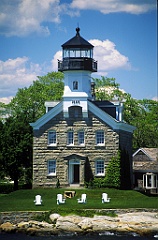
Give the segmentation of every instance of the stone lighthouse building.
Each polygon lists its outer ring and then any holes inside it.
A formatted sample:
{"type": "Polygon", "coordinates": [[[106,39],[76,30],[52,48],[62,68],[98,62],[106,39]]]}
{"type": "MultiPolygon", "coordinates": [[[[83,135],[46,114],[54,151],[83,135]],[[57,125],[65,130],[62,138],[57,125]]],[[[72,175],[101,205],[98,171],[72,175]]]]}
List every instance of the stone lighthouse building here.
{"type": "Polygon", "coordinates": [[[64,72],[64,90],[63,97],[61,102],[45,102],[46,114],[35,122],[31,124],[34,132],[33,155],[33,187],[55,187],[58,178],[61,186],[84,186],[85,181],[89,181],[92,177],[104,178],[106,175],[106,169],[112,157],[116,155],[118,151],[121,151],[121,163],[124,168],[121,172],[122,186],[129,188],[132,181],[132,138],[134,127],[123,122],[122,117],[122,106],[119,102],[115,103],[107,101],[96,101],[93,86],[91,79],[91,74],[97,71],[97,63],[93,58],[93,45],[80,36],[80,29],[76,27],[76,35],[72,38],[62,45],[62,61],[58,61],[58,71],[64,72]]]}

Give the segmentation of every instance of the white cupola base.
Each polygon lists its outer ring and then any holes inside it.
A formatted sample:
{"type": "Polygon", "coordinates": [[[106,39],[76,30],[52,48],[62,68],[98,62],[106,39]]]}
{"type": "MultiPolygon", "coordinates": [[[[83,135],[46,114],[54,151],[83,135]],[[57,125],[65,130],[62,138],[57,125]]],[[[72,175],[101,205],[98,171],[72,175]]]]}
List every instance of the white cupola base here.
{"type": "Polygon", "coordinates": [[[82,113],[83,117],[88,117],[87,101],[88,99],[90,100],[92,99],[91,92],[91,72],[89,71],[80,70],[76,71],[68,71],[64,72],[64,86],[63,103],[63,107],[64,117],[69,117],[68,111],[69,113],[69,107],[76,106],[78,106],[82,108],[82,113]]]}

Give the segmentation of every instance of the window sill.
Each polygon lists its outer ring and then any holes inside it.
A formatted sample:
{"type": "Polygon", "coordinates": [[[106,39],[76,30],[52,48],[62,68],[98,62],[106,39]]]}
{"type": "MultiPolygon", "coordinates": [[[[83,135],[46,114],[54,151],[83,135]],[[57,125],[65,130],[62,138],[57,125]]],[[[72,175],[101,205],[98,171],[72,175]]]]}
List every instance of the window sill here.
{"type": "Polygon", "coordinates": [[[47,147],[56,147],[58,145],[56,144],[51,144],[47,145],[47,147]]]}
{"type": "Polygon", "coordinates": [[[105,147],[105,144],[96,144],[95,147],[105,147]]]}
{"type": "Polygon", "coordinates": [[[105,174],[95,174],[95,177],[105,177],[105,174]]]}
{"type": "Polygon", "coordinates": [[[47,177],[52,177],[56,176],[56,173],[52,173],[54,174],[47,174],[47,177]]]}
{"type": "Polygon", "coordinates": [[[70,148],[68,147],[77,148],[85,148],[85,145],[66,145],[66,147],[67,147],[70,148]]]}

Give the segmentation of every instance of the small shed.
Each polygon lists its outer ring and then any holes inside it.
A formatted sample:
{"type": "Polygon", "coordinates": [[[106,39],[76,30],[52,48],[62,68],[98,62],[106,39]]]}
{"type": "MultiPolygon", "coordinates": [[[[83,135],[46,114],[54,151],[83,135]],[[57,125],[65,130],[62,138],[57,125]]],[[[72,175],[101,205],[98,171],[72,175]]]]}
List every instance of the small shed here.
{"type": "Polygon", "coordinates": [[[139,148],[133,155],[133,171],[134,183],[134,187],[140,190],[144,190],[149,192],[152,193],[158,193],[158,148],[139,148]]]}

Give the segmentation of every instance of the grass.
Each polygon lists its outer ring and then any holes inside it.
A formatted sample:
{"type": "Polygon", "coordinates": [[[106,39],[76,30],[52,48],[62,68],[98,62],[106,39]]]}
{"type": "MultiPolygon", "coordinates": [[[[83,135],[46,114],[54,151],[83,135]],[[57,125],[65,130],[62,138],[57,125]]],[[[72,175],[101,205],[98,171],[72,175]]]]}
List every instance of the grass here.
{"type": "Polygon", "coordinates": [[[69,199],[67,198],[65,204],[59,205],[56,204],[56,196],[58,192],[63,194],[65,190],[71,190],[69,189],[44,189],[40,189],[24,190],[20,190],[13,192],[9,194],[0,194],[0,212],[13,211],[41,211],[62,212],[67,214],[75,212],[80,211],[84,212],[84,210],[89,209],[106,209],[104,210],[113,209],[139,208],[149,208],[158,209],[158,197],[151,196],[147,196],[138,192],[131,190],[102,189],[76,189],[76,194],[74,198],[69,199]],[[42,206],[35,206],[33,202],[36,194],[41,194],[43,202],[42,206]],[[102,204],[101,201],[101,196],[103,192],[107,192],[111,199],[110,203],[106,203],[102,204]],[[87,204],[78,204],[77,199],[81,197],[82,192],[87,194],[87,204]]]}

